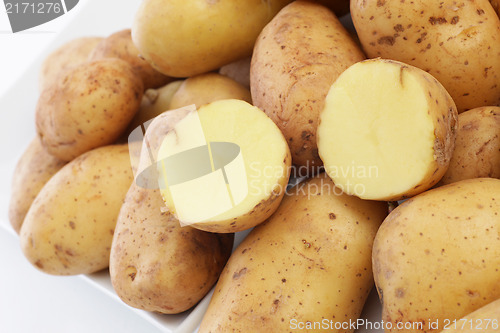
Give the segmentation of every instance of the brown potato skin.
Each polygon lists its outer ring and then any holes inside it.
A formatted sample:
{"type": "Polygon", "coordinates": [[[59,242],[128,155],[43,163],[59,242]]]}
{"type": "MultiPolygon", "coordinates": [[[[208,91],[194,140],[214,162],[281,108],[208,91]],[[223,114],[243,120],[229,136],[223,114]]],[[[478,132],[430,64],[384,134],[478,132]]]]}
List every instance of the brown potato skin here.
{"type": "Polygon", "coordinates": [[[112,240],[117,218],[128,189],[133,180],[133,173],[130,163],[129,149],[127,145],[113,145],[98,148],[81,155],[63,167],[46,183],[30,207],[20,231],[20,242],[22,251],[30,263],[43,272],[54,275],[73,275],[93,273],[108,267],[112,240]]]}
{"type": "Polygon", "coordinates": [[[496,12],[499,17],[500,17],[500,1],[498,0],[489,0],[493,8],[496,12]]]}
{"type": "Polygon", "coordinates": [[[36,128],[43,145],[48,152],[62,160],[69,161],[91,149],[113,143],[125,129],[139,108],[143,92],[143,85],[141,79],[137,77],[129,65],[124,60],[108,58],[82,64],[64,73],[58,82],[44,90],[41,94],[36,107],[36,128]]]}
{"type": "Polygon", "coordinates": [[[466,179],[486,177],[493,178],[500,178],[500,107],[481,107],[461,113],[458,117],[458,128],[455,149],[450,162],[449,168],[438,185],[444,185],[466,179]]]}
{"type": "Polygon", "coordinates": [[[194,306],[208,293],[217,280],[231,253],[234,234],[216,234],[204,232],[188,227],[181,227],[178,220],[167,211],[158,189],[144,189],[133,183],[128,193],[119,215],[111,250],[110,263],[110,273],[113,286],[117,294],[125,303],[136,308],[168,314],[180,313],[194,306]]]}
{"type": "Polygon", "coordinates": [[[103,39],[102,37],[83,37],[81,38],[74,39],[64,44],[47,56],[41,66],[39,76],[39,90],[42,91],[48,86],[52,85],[53,83],[61,73],[71,68],[87,61],[92,51],[103,39]]]}
{"type": "Polygon", "coordinates": [[[31,142],[17,163],[12,180],[11,195],[9,206],[9,220],[14,230],[19,233],[25,217],[32,203],[46,182],[63,167],[67,163],[51,155],[44,149],[39,139],[36,136],[31,142]]]}
{"type": "MultiPolygon", "coordinates": [[[[291,318],[300,322],[320,321],[324,318],[341,321],[356,320],[360,314],[364,303],[373,284],[371,269],[371,246],[378,228],[387,213],[387,204],[382,202],[366,201],[334,191],[334,183],[323,174],[297,186],[284,198],[280,207],[266,222],[253,229],[231,256],[217,284],[208,309],[201,324],[199,333],[230,332],[289,332],[291,318]]],[[[352,332],[349,330],[334,330],[330,332],[352,332]]],[[[308,332],[322,332],[322,330],[308,330],[308,332]]]]}
{"type": "Polygon", "coordinates": [[[89,61],[107,58],[118,58],[128,62],[136,74],[141,77],[144,85],[144,89],[158,88],[172,81],[173,79],[157,71],[146,61],[141,57],[139,51],[134,44],[131,37],[131,29],[126,29],[115,33],[104,39],[94,48],[89,57],[89,61]]]}
{"type": "Polygon", "coordinates": [[[373,269],[376,286],[383,305],[382,320],[393,323],[393,329],[385,332],[421,333],[438,332],[443,329],[444,320],[458,319],[500,297],[500,250],[499,246],[500,220],[500,180],[489,178],[480,178],[461,181],[425,192],[406,201],[390,213],[378,231],[373,248],[373,269]],[[396,330],[396,322],[423,322],[422,329],[396,330]],[[429,322],[439,320],[440,327],[430,328],[429,322]]]}
{"type": "Polygon", "coordinates": [[[170,104],[170,109],[175,109],[189,105],[195,104],[197,108],[203,105],[222,99],[238,99],[243,100],[249,103],[252,103],[250,91],[246,88],[234,80],[226,76],[216,73],[206,73],[200,75],[194,76],[184,80],[172,97],[170,104]]]}
{"type": "Polygon", "coordinates": [[[264,28],[257,41],[253,53],[250,73],[252,98],[255,106],[261,108],[278,126],[283,133],[290,147],[293,164],[308,167],[311,171],[322,165],[317,149],[316,132],[320,113],[323,108],[325,98],[332,84],[339,75],[352,64],[365,59],[362,52],[332,12],[319,4],[305,1],[295,1],[287,6],[264,28]]]}
{"type": "Polygon", "coordinates": [[[436,1],[364,0],[352,0],[351,5],[351,15],[364,50],[369,58],[381,57],[401,61],[425,70],[438,79],[448,91],[456,103],[459,112],[478,107],[500,104],[500,20],[488,0],[467,1],[458,3],[452,0],[436,1]]]}

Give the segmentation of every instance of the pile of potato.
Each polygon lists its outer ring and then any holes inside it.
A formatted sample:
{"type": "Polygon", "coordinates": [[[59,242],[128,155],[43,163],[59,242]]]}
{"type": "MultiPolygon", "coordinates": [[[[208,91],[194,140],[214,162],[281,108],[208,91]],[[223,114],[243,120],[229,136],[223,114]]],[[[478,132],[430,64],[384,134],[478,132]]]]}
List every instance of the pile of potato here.
{"type": "Polygon", "coordinates": [[[499,332],[500,320],[500,22],[498,0],[429,1],[419,0],[295,0],[227,0],[215,1],[143,0],[130,30],[119,31],[105,38],[76,38],[51,54],[42,65],[36,120],[37,134],[21,158],[14,174],[9,216],[27,259],[41,271],[56,275],[89,274],[109,267],[112,283],[119,297],[133,307],[166,314],[180,313],[195,306],[215,284],[215,290],[199,332],[290,332],[294,330],[354,332],[349,323],[358,319],[374,282],[381,302],[385,332],[499,332]],[[194,174],[203,177],[221,170],[230,193],[229,208],[224,210],[213,180],[173,189],[194,174]],[[228,147],[241,167],[248,187],[247,193],[231,187],[237,178],[222,162],[228,152],[219,147],[228,147]],[[179,170],[165,161],[193,148],[207,155],[206,159],[192,158],[179,170]],[[234,233],[255,227],[233,252],[234,233]],[[337,17],[349,12],[356,31],[347,30],[337,17]],[[310,178],[292,188],[286,186],[291,176],[310,178]],[[390,212],[386,202],[408,199],[390,212]]]}

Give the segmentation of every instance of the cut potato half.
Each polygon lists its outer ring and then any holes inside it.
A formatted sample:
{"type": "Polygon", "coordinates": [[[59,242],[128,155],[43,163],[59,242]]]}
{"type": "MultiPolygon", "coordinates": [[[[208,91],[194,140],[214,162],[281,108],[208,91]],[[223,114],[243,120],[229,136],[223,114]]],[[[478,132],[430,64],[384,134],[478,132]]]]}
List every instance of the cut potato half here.
{"type": "Polygon", "coordinates": [[[263,111],[243,101],[233,99],[214,102],[201,107],[197,112],[191,112],[176,124],[163,138],[157,157],[157,164],[160,177],[159,184],[163,198],[169,210],[174,213],[182,224],[187,224],[199,229],[214,232],[235,232],[250,228],[264,221],[276,210],[285,192],[289,176],[291,161],[290,151],[280,130],[263,111]]]}
{"type": "Polygon", "coordinates": [[[437,80],[427,73],[415,67],[391,60],[373,59],[355,64],[346,70],[335,82],[328,93],[318,129],[318,149],[327,173],[344,192],[364,199],[377,200],[400,200],[417,194],[426,190],[438,182],[446,171],[453,152],[457,122],[457,109],[451,97],[437,80]]]}

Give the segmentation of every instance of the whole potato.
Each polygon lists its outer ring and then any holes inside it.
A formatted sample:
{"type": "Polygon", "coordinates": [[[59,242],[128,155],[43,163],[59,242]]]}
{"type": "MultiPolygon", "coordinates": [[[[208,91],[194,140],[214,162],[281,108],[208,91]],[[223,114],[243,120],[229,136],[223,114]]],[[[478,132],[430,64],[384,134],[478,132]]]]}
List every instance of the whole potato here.
{"type": "Polygon", "coordinates": [[[193,104],[197,107],[219,100],[226,99],[239,99],[250,103],[252,102],[250,92],[249,90],[234,80],[226,76],[215,73],[207,73],[187,78],[180,86],[171,98],[170,108],[174,109],[193,104]]]}
{"type": "Polygon", "coordinates": [[[275,14],[291,0],[271,0],[267,1],[253,0],[225,0],[215,1],[195,0],[191,1],[175,0],[144,0],[136,14],[132,29],[132,39],[143,57],[155,68],[166,75],[174,77],[187,77],[211,71],[236,60],[250,55],[257,37],[261,30],[272,18],[275,14]]]}
{"type": "Polygon", "coordinates": [[[499,298],[500,298],[500,250],[499,240],[500,230],[500,180],[488,178],[478,178],[458,182],[425,192],[406,201],[390,213],[378,231],[373,248],[373,268],[375,281],[383,307],[382,318],[387,324],[386,333],[393,332],[413,333],[418,332],[438,332],[442,330],[447,320],[458,319],[499,298]],[[411,323],[422,324],[417,326],[411,323]]]}
{"type": "Polygon", "coordinates": [[[155,70],[150,64],[141,57],[131,38],[131,29],[126,29],[115,33],[104,39],[95,47],[89,57],[89,61],[107,58],[118,58],[128,62],[136,74],[141,77],[144,85],[144,89],[157,88],[163,86],[172,80],[172,79],[155,70]]]}
{"type": "MultiPolygon", "coordinates": [[[[378,228],[387,213],[386,203],[363,200],[343,194],[328,177],[321,175],[291,189],[274,215],[263,224],[253,229],[231,256],[219,280],[199,332],[288,332],[308,323],[328,323],[329,332],[353,332],[348,329],[335,329],[335,324],[357,320],[373,284],[371,264],[371,253],[372,243],[378,228]]],[[[315,329],[307,329],[306,332],[323,332],[315,325],[315,329]]]]}
{"type": "Polygon", "coordinates": [[[47,87],[53,85],[59,75],[63,72],[71,68],[87,61],[92,51],[103,39],[102,37],[83,37],[74,39],[64,44],[47,56],[47,57],[42,64],[39,75],[39,90],[42,91],[47,87]]]}
{"type": "Polygon", "coordinates": [[[411,1],[389,0],[352,0],[351,5],[351,15],[358,34],[367,56],[371,58],[380,57],[401,61],[425,70],[435,77],[449,92],[456,104],[459,112],[478,107],[500,104],[500,20],[488,0],[463,1],[459,2],[453,0],[433,1],[417,0],[411,1]]]}
{"type": "Polygon", "coordinates": [[[71,275],[92,273],[108,267],[111,244],[118,215],[128,189],[133,179],[133,175],[130,163],[129,148],[125,145],[99,147],[78,157],[59,170],[44,186],[30,207],[20,231],[21,248],[27,258],[32,264],[45,273],[56,275],[71,275]]]}
{"type": "Polygon", "coordinates": [[[314,2],[294,1],[279,12],[260,34],[253,53],[251,67],[251,91],[254,104],[265,112],[278,126],[283,133],[290,147],[293,164],[306,167],[309,173],[316,171],[323,164],[318,154],[316,132],[320,113],[323,108],[325,98],[332,84],[341,73],[351,65],[365,58],[362,52],[336,17],[329,9],[314,2]]]}
{"type": "Polygon", "coordinates": [[[181,227],[178,220],[169,212],[164,210],[165,206],[158,189],[144,189],[133,183],[128,192],[120,212],[111,249],[110,264],[111,281],[116,292],[123,301],[131,306],[149,311],[171,314],[183,312],[198,303],[210,290],[217,280],[231,252],[234,234],[217,234],[205,232],[188,227],[181,227]]]}
{"type": "Polygon", "coordinates": [[[36,137],[31,142],[17,163],[12,180],[12,186],[11,197],[9,207],[9,219],[12,226],[18,234],[28,211],[32,203],[39,192],[45,184],[57,171],[63,167],[66,163],[51,155],[44,149],[39,139],[36,137]]]}
{"type": "Polygon", "coordinates": [[[443,185],[466,179],[486,177],[495,178],[500,178],[500,107],[481,107],[461,113],[458,117],[458,128],[455,149],[450,162],[449,168],[441,180],[439,185],[443,185]]]}
{"type": "Polygon", "coordinates": [[[85,63],[66,71],[56,83],[46,88],[41,94],[36,107],[36,123],[37,131],[42,143],[49,153],[65,161],[69,161],[91,149],[113,143],[123,132],[139,108],[143,92],[143,85],[141,80],[124,60],[116,59],[103,59],[85,63]]]}

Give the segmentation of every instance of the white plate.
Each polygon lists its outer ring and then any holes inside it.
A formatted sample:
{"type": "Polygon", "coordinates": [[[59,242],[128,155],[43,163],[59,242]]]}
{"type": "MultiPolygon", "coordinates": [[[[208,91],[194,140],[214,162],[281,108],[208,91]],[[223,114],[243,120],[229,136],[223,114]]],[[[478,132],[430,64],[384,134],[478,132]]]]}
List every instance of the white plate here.
{"type": "MultiPolygon", "coordinates": [[[[38,73],[41,63],[47,54],[62,44],[74,38],[84,36],[105,36],[122,29],[130,27],[135,12],[139,4],[139,1],[124,1],[114,0],[98,1],[82,0],[82,7],[74,20],[70,23],[66,29],[58,34],[54,41],[31,66],[27,68],[26,73],[0,98],[0,107],[2,119],[0,123],[0,142],[2,142],[2,157],[0,161],[0,225],[4,230],[14,234],[7,220],[7,210],[10,193],[10,183],[15,164],[23,151],[35,134],[34,125],[34,112],[38,94],[38,73]]],[[[162,315],[134,309],[133,313],[148,323],[149,328],[151,324],[163,332],[190,333],[196,330],[207,307],[211,293],[192,310],[178,315],[162,315]]],[[[114,300],[117,307],[128,307],[117,296],[113,290],[110,281],[108,271],[103,271],[99,273],[80,277],[85,281],[114,300]]],[[[376,292],[372,292],[361,317],[373,322],[380,322],[381,314],[380,305],[376,292]]],[[[236,244],[240,242],[248,232],[238,233],[236,244]]],[[[383,332],[383,330],[369,330],[361,329],[357,332],[383,332]]]]}

